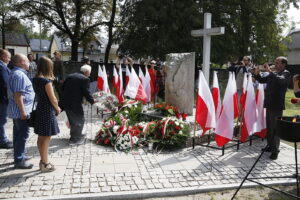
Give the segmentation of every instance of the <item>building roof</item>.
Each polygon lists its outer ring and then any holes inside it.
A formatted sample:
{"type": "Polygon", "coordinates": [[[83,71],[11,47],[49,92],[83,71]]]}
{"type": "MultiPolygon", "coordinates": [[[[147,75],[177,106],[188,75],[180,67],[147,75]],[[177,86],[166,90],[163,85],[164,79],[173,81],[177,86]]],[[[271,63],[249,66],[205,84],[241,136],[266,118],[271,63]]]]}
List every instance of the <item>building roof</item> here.
{"type": "Polygon", "coordinates": [[[48,52],[50,49],[50,40],[40,39],[42,40],[38,39],[30,39],[30,46],[32,50],[32,51],[43,52],[48,52]]]}
{"type": "Polygon", "coordinates": [[[300,28],[296,29],[295,29],[291,31],[290,32],[288,35],[289,38],[290,36],[291,42],[290,40],[287,44],[288,49],[292,50],[293,49],[300,49],[300,28]]]}
{"type": "MultiPolygon", "coordinates": [[[[51,39],[51,43],[55,40],[58,47],[58,50],[62,52],[71,52],[71,40],[68,38],[64,38],[60,37],[55,34],[54,35],[52,41],[51,39]]],[[[88,44],[88,48],[85,50],[89,51],[90,54],[98,54],[102,52],[104,53],[105,52],[105,48],[103,51],[102,41],[100,39],[96,39],[88,44]],[[92,50],[89,49],[92,48],[92,50]]],[[[78,53],[82,53],[83,52],[83,48],[79,47],[78,49],[78,53]]]]}
{"type": "MultiPolygon", "coordinates": [[[[29,44],[29,40],[26,35],[22,33],[10,32],[5,32],[5,45],[14,46],[20,46],[27,47],[31,46],[29,44]]],[[[1,44],[2,42],[2,35],[1,33],[0,42],[1,44]]]]}

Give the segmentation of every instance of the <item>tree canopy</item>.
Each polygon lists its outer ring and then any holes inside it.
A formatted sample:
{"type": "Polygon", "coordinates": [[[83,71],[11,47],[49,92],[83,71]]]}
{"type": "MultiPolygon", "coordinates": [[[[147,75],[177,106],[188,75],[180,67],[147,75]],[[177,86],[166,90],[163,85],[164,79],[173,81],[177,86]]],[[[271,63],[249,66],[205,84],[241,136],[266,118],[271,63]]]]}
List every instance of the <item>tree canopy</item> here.
{"type": "Polygon", "coordinates": [[[45,20],[45,22],[55,26],[60,32],[70,38],[72,44],[71,51],[71,60],[77,61],[78,57],[78,48],[80,42],[86,40],[86,38],[92,35],[96,31],[99,25],[105,24],[103,21],[104,3],[102,0],[63,0],[65,1],[57,0],[19,0],[17,6],[25,12],[26,16],[31,17],[36,16],[40,20],[45,20]]]}
{"type": "Polygon", "coordinates": [[[283,38],[281,34],[286,20],[286,13],[290,3],[296,4],[300,0],[290,0],[286,1],[280,0],[214,0],[216,1],[204,0],[142,0],[135,3],[130,3],[133,1],[126,1],[121,12],[122,24],[119,28],[119,32],[118,37],[121,51],[138,58],[150,56],[154,58],[159,58],[164,59],[165,54],[176,52],[188,52],[195,51],[202,54],[202,38],[191,38],[190,30],[203,28],[203,17],[205,12],[212,12],[212,27],[221,26],[225,26],[225,35],[212,37],[212,47],[211,58],[212,62],[222,64],[229,60],[233,60],[244,55],[251,55],[257,63],[265,62],[279,55],[283,55],[284,51],[283,38]]]}

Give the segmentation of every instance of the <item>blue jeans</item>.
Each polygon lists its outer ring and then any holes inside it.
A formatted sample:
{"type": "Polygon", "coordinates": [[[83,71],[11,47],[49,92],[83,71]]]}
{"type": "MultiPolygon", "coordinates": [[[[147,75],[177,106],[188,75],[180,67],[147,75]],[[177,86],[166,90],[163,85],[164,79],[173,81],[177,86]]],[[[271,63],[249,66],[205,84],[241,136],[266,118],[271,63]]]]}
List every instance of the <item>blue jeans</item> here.
{"type": "Polygon", "coordinates": [[[25,145],[27,140],[29,136],[29,128],[27,123],[26,120],[17,119],[13,119],[13,125],[14,123],[13,130],[13,139],[14,157],[14,162],[17,163],[24,161],[25,157],[25,145]]]}
{"type": "Polygon", "coordinates": [[[8,142],[8,139],[5,133],[5,131],[4,126],[7,121],[7,109],[8,105],[5,103],[0,103],[0,144],[4,144],[8,142]]]}

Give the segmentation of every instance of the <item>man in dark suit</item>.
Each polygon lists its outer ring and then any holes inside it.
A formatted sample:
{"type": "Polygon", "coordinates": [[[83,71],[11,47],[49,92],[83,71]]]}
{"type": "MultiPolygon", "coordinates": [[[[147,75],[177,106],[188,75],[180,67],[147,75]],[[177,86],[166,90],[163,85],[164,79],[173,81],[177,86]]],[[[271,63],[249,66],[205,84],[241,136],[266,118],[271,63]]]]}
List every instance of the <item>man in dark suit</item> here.
{"type": "Polygon", "coordinates": [[[285,68],[287,65],[287,59],[284,57],[278,57],[275,61],[275,67],[273,72],[267,64],[264,65],[264,70],[269,73],[266,77],[261,77],[259,72],[259,68],[255,69],[255,74],[254,78],[261,83],[266,83],[265,97],[264,102],[264,106],[266,109],[267,135],[267,141],[268,145],[267,149],[262,149],[273,154],[271,154],[270,159],[274,160],[277,159],[279,151],[280,139],[276,133],[276,124],[277,118],[281,117],[285,108],[285,95],[287,90],[290,74],[285,68]]]}
{"type": "Polygon", "coordinates": [[[91,71],[91,66],[87,65],[83,65],[80,69],[80,73],[74,73],[69,75],[64,82],[62,96],[60,104],[66,112],[70,125],[70,139],[69,144],[72,145],[83,144],[85,140],[85,135],[82,134],[82,132],[85,120],[84,117],[84,113],[82,105],[83,98],[84,96],[89,103],[94,104],[94,100],[89,91],[90,80],[89,78],[91,71]]]}
{"type": "Polygon", "coordinates": [[[10,60],[11,56],[10,52],[6,50],[2,49],[0,49],[0,148],[4,148],[6,149],[13,148],[12,142],[9,141],[5,133],[5,131],[4,126],[7,121],[7,113],[8,101],[7,90],[8,78],[10,73],[10,69],[7,66],[10,60]]]}

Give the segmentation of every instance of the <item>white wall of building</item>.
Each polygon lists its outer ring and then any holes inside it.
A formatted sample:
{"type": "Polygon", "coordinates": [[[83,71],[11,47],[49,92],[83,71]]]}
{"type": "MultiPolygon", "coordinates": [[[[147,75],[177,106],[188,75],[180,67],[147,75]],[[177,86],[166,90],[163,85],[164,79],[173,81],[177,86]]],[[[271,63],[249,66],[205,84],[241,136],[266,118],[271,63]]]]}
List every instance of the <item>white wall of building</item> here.
{"type": "Polygon", "coordinates": [[[23,54],[27,56],[27,54],[31,52],[31,48],[29,47],[15,46],[11,46],[7,45],[6,48],[7,49],[9,49],[7,50],[13,49],[15,54],[18,53],[23,54]]]}

